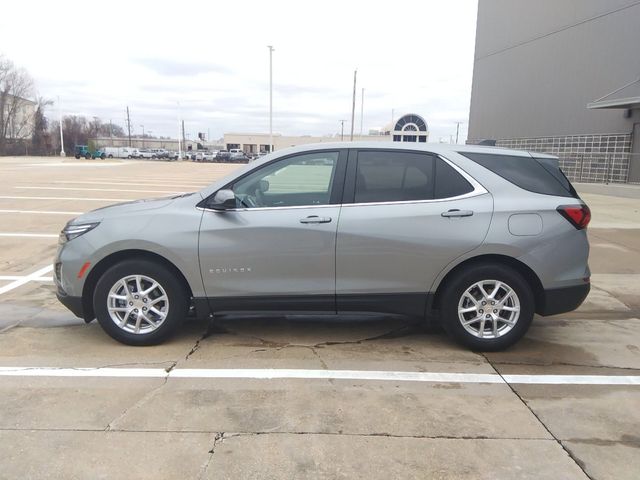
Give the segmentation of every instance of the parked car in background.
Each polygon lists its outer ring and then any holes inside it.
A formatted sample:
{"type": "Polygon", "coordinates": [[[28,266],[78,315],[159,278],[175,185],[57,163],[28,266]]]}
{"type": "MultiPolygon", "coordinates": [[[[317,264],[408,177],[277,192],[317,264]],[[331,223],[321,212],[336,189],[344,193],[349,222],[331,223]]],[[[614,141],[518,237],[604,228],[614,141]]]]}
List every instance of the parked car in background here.
{"type": "Polygon", "coordinates": [[[221,162],[225,162],[229,161],[231,154],[226,150],[219,150],[216,156],[216,160],[220,161],[221,162]]]}
{"type": "Polygon", "coordinates": [[[176,331],[191,308],[202,319],[217,314],[269,311],[339,315],[351,312],[396,313],[440,322],[454,339],[474,350],[501,350],[515,343],[527,332],[535,313],[546,316],[575,310],[590,291],[589,248],[586,229],[591,212],[560,169],[556,156],[480,146],[361,142],[344,142],[287,148],[265,158],[195,193],[100,208],[70,221],[62,230],[54,267],[54,278],[60,302],[88,322],[95,318],[110,336],[129,345],[146,345],[160,343],[176,331]]]}
{"type": "Polygon", "coordinates": [[[130,159],[134,158],[138,158],[139,154],[137,148],[127,147],[105,147],[103,150],[107,158],[126,158],[130,159]]]}
{"type": "Polygon", "coordinates": [[[166,154],[165,158],[169,161],[175,161],[179,159],[179,155],[178,152],[172,151],[167,151],[166,154]]]}
{"type": "Polygon", "coordinates": [[[104,159],[107,157],[104,151],[99,149],[97,150],[90,150],[87,145],[74,145],[74,155],[77,160],[83,157],[86,159],[98,159],[96,158],[104,159]]]}
{"type": "Polygon", "coordinates": [[[236,153],[232,153],[231,152],[229,161],[231,162],[238,163],[249,162],[250,158],[245,154],[242,152],[238,152],[236,153]]]}
{"type": "Polygon", "coordinates": [[[138,152],[138,158],[145,159],[150,159],[155,158],[155,153],[149,149],[139,149],[138,152]]]}

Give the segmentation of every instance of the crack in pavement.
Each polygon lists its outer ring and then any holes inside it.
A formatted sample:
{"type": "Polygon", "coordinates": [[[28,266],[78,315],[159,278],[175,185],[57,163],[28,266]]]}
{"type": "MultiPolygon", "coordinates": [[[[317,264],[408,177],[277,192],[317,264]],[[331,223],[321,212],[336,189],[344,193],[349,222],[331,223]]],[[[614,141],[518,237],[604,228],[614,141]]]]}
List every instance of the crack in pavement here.
{"type": "MultiPolygon", "coordinates": [[[[238,436],[286,435],[305,435],[359,437],[385,437],[392,438],[448,440],[484,440],[537,441],[556,441],[552,438],[542,437],[501,437],[478,435],[404,435],[385,432],[357,433],[353,432],[293,431],[268,431],[218,432],[210,430],[169,430],[111,429],[108,433],[112,434],[141,433],[153,433],[197,434],[209,434],[224,435],[224,440],[238,436]]],[[[107,432],[103,429],[79,428],[34,428],[30,427],[20,428],[0,428],[0,432],[6,431],[53,432],[88,432],[103,433],[107,432]]],[[[214,442],[214,446],[221,442],[222,437],[214,442]]],[[[622,441],[620,443],[635,443],[622,441]]]]}
{"type": "Polygon", "coordinates": [[[494,361],[493,363],[489,362],[489,363],[495,370],[495,366],[510,365],[523,366],[546,367],[563,366],[602,369],[611,369],[636,371],[640,371],[640,368],[603,365],[594,365],[574,363],[564,362],[549,362],[545,363],[529,362],[507,361],[494,361]]]}
{"type": "Polygon", "coordinates": [[[199,480],[203,478],[207,471],[213,459],[214,453],[215,455],[215,450],[218,444],[223,442],[225,437],[225,432],[216,432],[213,442],[212,448],[208,451],[209,455],[208,459],[205,463],[201,468],[197,478],[199,480]]]}
{"type": "Polygon", "coordinates": [[[123,418],[130,410],[143,403],[153,396],[156,392],[167,384],[169,378],[169,374],[177,364],[179,362],[175,361],[168,367],[164,369],[168,374],[164,376],[161,384],[153,388],[147,392],[140,398],[138,400],[128,407],[119,415],[113,420],[108,423],[104,430],[105,431],[113,431],[113,425],[123,418]]]}
{"type": "Polygon", "coordinates": [[[536,419],[552,438],[565,452],[589,480],[594,480],[586,471],[584,463],[573,454],[551,430],[542,420],[533,409],[526,401],[516,390],[503,376],[495,367],[488,357],[484,353],[480,353],[496,373],[500,376],[511,391],[520,401],[525,407],[536,419]]]}

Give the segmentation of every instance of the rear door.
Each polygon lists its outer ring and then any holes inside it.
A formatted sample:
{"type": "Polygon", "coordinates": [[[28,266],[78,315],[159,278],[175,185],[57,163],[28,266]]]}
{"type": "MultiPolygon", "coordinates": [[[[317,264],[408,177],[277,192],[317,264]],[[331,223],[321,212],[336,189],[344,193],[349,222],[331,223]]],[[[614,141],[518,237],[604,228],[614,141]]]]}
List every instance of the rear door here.
{"type": "Polygon", "coordinates": [[[493,209],[492,197],[485,189],[452,163],[434,155],[419,151],[370,149],[350,152],[345,189],[345,197],[338,228],[336,250],[336,287],[338,311],[384,311],[422,315],[426,305],[427,294],[439,272],[451,261],[481,244],[488,230],[493,209]]]}

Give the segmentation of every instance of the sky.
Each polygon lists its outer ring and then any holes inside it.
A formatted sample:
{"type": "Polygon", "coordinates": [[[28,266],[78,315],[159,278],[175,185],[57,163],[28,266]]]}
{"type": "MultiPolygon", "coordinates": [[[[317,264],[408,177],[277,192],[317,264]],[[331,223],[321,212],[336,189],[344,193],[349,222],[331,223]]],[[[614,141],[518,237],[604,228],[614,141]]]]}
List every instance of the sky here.
{"type": "MultiPolygon", "coordinates": [[[[4,2],[0,19],[0,52],[33,75],[38,95],[60,103],[63,114],[85,115],[125,127],[125,108],[129,105],[133,134],[143,133],[177,137],[179,114],[192,138],[199,132],[207,132],[213,140],[228,132],[269,132],[269,45],[273,45],[273,131],[286,135],[323,135],[340,133],[340,120],[345,120],[345,132],[350,129],[354,69],[358,70],[355,133],[360,131],[361,88],[365,88],[363,132],[386,125],[404,113],[417,113],[427,120],[431,141],[449,140],[460,121],[460,144],[466,137],[474,54],[477,0],[425,0],[409,2],[343,0],[271,1],[121,1],[97,2],[64,0],[4,2]]],[[[47,114],[57,118],[57,102],[47,114]]]]}

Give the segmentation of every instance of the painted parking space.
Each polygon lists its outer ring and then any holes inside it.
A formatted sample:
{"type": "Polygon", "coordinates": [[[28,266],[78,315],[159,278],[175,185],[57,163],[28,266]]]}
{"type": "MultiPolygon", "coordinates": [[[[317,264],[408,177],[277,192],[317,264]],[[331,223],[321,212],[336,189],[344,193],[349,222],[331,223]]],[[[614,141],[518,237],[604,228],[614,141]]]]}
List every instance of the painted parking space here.
{"type": "MultiPolygon", "coordinates": [[[[188,319],[177,337],[163,345],[146,348],[127,347],[112,341],[95,322],[84,324],[56,301],[52,265],[61,226],[80,213],[117,202],[198,189],[239,166],[177,162],[114,162],[101,164],[53,159],[0,164],[0,310],[0,394],[4,405],[0,417],[0,438],[17,448],[26,442],[43,452],[56,437],[62,448],[81,448],[89,437],[98,445],[148,443],[162,435],[192,445],[209,442],[227,450],[230,459],[238,458],[238,447],[250,452],[259,446],[277,451],[293,441],[300,446],[300,461],[309,461],[317,444],[327,453],[336,442],[348,451],[354,449],[379,455],[391,450],[416,463],[428,448],[434,462],[452,447],[470,452],[513,444],[513,458],[531,472],[527,452],[534,451],[548,460],[557,478],[585,478],[567,451],[587,467],[604,464],[613,452],[630,465],[634,460],[633,435],[640,425],[636,407],[640,393],[640,324],[635,286],[640,270],[640,228],[619,210],[633,206],[616,200],[614,225],[596,223],[591,235],[594,292],[583,308],[565,316],[535,319],[529,335],[513,349],[498,353],[471,352],[455,345],[438,328],[426,329],[412,321],[384,317],[339,319],[274,317],[218,318],[211,324],[188,319]]],[[[594,196],[594,218],[606,218],[607,201],[594,196]]],[[[465,468],[472,468],[474,455],[465,468]]]]}

